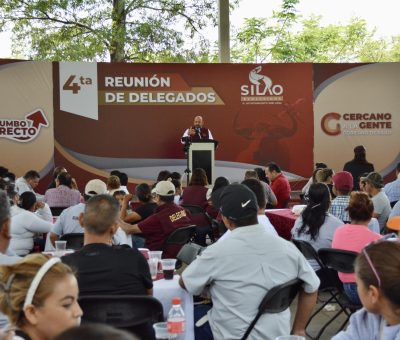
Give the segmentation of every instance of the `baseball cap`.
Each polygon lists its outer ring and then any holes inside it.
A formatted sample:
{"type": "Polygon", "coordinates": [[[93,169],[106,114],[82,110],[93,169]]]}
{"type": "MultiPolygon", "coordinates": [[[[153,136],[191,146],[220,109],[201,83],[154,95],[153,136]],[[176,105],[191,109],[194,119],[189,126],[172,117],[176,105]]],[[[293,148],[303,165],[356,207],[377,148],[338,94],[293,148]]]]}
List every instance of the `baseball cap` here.
{"type": "Polygon", "coordinates": [[[340,171],[342,172],[337,172],[332,178],[333,182],[335,186],[338,190],[352,190],[353,188],[353,177],[351,173],[346,171],[340,171]]]}
{"type": "Polygon", "coordinates": [[[93,196],[101,194],[105,194],[107,191],[107,187],[105,183],[99,179],[95,179],[88,181],[85,187],[85,195],[89,196],[93,196]]]}
{"type": "Polygon", "coordinates": [[[232,184],[220,189],[222,189],[218,198],[215,200],[218,208],[221,210],[222,215],[229,219],[234,221],[239,220],[253,216],[257,214],[258,209],[257,200],[255,194],[247,186],[240,184],[232,184]]]}
{"type": "Polygon", "coordinates": [[[156,185],[154,189],[151,192],[161,196],[171,196],[175,195],[175,188],[174,184],[170,181],[166,180],[168,181],[159,181],[156,185]]]}
{"type": "Polygon", "coordinates": [[[379,173],[375,172],[371,172],[364,178],[363,179],[363,180],[372,184],[377,188],[382,188],[384,184],[383,178],[382,177],[379,173]]]}

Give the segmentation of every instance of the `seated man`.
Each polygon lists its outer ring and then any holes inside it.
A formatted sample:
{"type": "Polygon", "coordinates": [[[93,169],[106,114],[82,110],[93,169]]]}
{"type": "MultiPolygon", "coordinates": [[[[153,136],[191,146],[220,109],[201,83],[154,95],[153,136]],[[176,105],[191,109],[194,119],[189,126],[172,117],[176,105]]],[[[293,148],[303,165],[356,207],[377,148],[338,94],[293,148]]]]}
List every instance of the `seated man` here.
{"type": "Polygon", "coordinates": [[[152,282],[147,261],[139,251],[125,246],[111,246],[111,240],[118,227],[119,205],[117,200],[109,195],[102,194],[95,196],[88,200],[85,206],[84,213],[80,215],[79,219],[81,224],[84,228],[84,247],[80,250],[70,255],[62,257],[62,261],[77,270],[77,275],[80,295],[95,295],[99,294],[128,295],[152,295],[152,282]]]}
{"type": "Polygon", "coordinates": [[[329,211],[330,213],[346,223],[350,223],[350,218],[347,209],[349,204],[350,198],[350,194],[353,188],[353,177],[350,172],[345,171],[341,171],[336,173],[332,178],[333,184],[333,191],[336,196],[332,201],[329,211]]]}
{"type": "MultiPolygon", "coordinates": [[[[304,282],[299,294],[297,311],[293,324],[292,333],[298,335],[305,335],[305,326],[316,302],[319,280],[307,261],[293,244],[266,231],[262,225],[258,224],[257,217],[258,208],[255,195],[248,187],[238,184],[233,184],[224,188],[219,201],[224,223],[232,233],[224,242],[218,242],[206,248],[200,256],[185,269],[180,280],[180,285],[194,295],[200,295],[205,289],[209,290],[213,304],[212,308],[208,312],[208,321],[201,326],[195,328],[196,338],[204,340],[211,339],[240,339],[257,313],[259,304],[270,289],[297,277],[304,282]]],[[[274,339],[278,336],[290,334],[290,312],[289,308],[281,313],[263,314],[250,334],[251,339],[274,339]]],[[[202,319],[205,313],[205,306],[200,306],[195,308],[195,321],[202,319]]]]}
{"type": "MultiPolygon", "coordinates": [[[[135,225],[131,225],[124,223],[120,225],[127,234],[138,234],[142,233],[146,240],[145,247],[151,250],[162,250],[165,241],[170,234],[175,230],[182,227],[189,226],[192,222],[185,209],[179,206],[174,203],[175,187],[171,181],[160,181],[152,191],[156,196],[154,201],[157,205],[154,214],[150,216],[143,221],[135,225]]],[[[163,254],[163,258],[172,258],[176,256],[180,249],[172,246],[167,248],[163,254]]]]}
{"type": "Polygon", "coordinates": [[[38,185],[39,184],[40,176],[38,172],[34,170],[29,170],[31,171],[26,172],[24,176],[22,177],[17,178],[16,182],[15,183],[15,188],[18,194],[19,195],[27,191],[34,192],[38,199],[42,199],[44,195],[37,194],[34,190],[38,185]]]}
{"type": "Polygon", "coordinates": [[[274,208],[286,208],[288,203],[290,199],[291,192],[291,188],[288,180],[284,174],[281,171],[280,167],[274,162],[271,162],[266,165],[265,172],[266,175],[270,181],[270,186],[277,199],[277,204],[274,208]]]}
{"type": "MultiPolygon", "coordinates": [[[[50,239],[53,246],[58,238],[65,234],[76,233],[83,233],[84,231],[79,221],[79,217],[84,211],[85,207],[85,203],[80,203],[64,210],[59,217],[56,222],[50,234],[50,239]]],[[[85,189],[84,198],[85,202],[92,197],[99,194],[105,194],[107,190],[106,185],[104,182],[98,179],[93,179],[86,184],[85,189]]]]}

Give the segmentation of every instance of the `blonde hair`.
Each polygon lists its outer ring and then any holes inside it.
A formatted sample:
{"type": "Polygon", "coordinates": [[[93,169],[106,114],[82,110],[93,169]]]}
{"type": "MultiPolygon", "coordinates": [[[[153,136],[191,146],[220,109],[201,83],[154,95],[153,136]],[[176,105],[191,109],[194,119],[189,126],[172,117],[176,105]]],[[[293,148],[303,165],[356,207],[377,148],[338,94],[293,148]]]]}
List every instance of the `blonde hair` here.
{"type": "Polygon", "coordinates": [[[107,181],[107,188],[108,190],[119,189],[121,185],[120,180],[118,176],[113,175],[109,177],[107,181]]]}
{"type": "MultiPolygon", "coordinates": [[[[25,257],[13,265],[3,266],[0,267],[0,311],[8,317],[12,325],[16,326],[20,328],[27,323],[23,310],[24,302],[29,288],[37,272],[49,259],[45,255],[39,254],[33,254],[25,257]]],[[[75,275],[70,267],[60,262],[52,266],[44,276],[40,283],[32,300],[32,304],[37,307],[42,306],[47,298],[52,294],[54,285],[60,280],[69,275],[75,275]]]]}

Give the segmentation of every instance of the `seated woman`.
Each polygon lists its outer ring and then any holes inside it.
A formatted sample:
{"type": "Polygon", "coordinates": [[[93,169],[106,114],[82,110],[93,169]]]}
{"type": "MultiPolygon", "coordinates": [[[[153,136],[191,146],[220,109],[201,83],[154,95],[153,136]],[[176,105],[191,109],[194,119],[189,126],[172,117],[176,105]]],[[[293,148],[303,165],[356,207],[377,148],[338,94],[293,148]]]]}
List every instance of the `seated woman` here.
{"type": "Polygon", "coordinates": [[[56,187],[48,189],[45,193],[44,198],[44,202],[48,204],[51,207],[69,207],[80,203],[81,199],[81,195],[79,191],[73,188],[72,182],[72,178],[70,174],[66,172],[61,172],[56,179],[56,187]]]}
{"type": "Polygon", "coordinates": [[[332,169],[328,168],[322,168],[324,169],[319,169],[315,174],[316,183],[323,183],[327,185],[329,189],[330,193],[332,199],[336,197],[336,196],[333,191],[333,182],[332,178],[334,174],[332,169]]]}
{"type": "Polygon", "coordinates": [[[70,267],[62,263],[59,258],[49,259],[41,254],[32,254],[13,265],[0,267],[0,311],[7,316],[10,322],[11,329],[15,328],[16,335],[24,339],[39,340],[51,340],[66,329],[79,325],[82,311],[78,303],[78,286],[77,281],[70,267]]]}
{"type": "Polygon", "coordinates": [[[355,263],[355,270],[358,294],[364,307],[352,315],[347,329],[334,336],[331,340],[374,340],[379,339],[392,340],[396,340],[400,339],[400,243],[391,241],[384,241],[375,243],[364,248],[358,256],[355,263]]]}
{"type": "MultiPolygon", "coordinates": [[[[347,209],[351,220],[351,224],[345,224],[337,229],[334,235],[332,243],[332,248],[359,252],[368,244],[381,238],[381,235],[373,232],[367,228],[372,216],[374,208],[371,200],[367,194],[363,192],[351,192],[349,204],[347,209]]],[[[361,304],[360,300],[357,293],[357,287],[354,274],[339,273],[339,277],[342,282],[346,294],[352,303],[357,304],[361,304]]]]}
{"type": "MultiPolygon", "coordinates": [[[[291,232],[293,239],[298,239],[308,242],[317,251],[321,248],[330,248],[331,246],[334,233],[339,226],[343,225],[343,222],[334,216],[328,213],[328,211],[330,204],[330,194],[327,185],[322,183],[315,183],[310,186],[307,198],[307,205],[297,220],[296,220],[291,232]]],[[[310,264],[313,268],[316,271],[320,269],[319,265],[314,260],[310,260],[310,264]]]]}
{"type": "Polygon", "coordinates": [[[183,191],[180,203],[182,205],[188,204],[191,205],[196,205],[206,208],[208,204],[207,195],[207,188],[208,182],[206,173],[202,168],[197,168],[193,170],[191,178],[188,186],[183,191]]]}
{"type": "Polygon", "coordinates": [[[206,208],[206,211],[209,216],[215,219],[218,217],[219,213],[219,209],[213,206],[212,201],[212,195],[216,192],[228,185],[230,184],[229,180],[222,176],[216,178],[213,186],[212,189],[208,189],[207,193],[208,205],[206,208]]]}
{"type": "Polygon", "coordinates": [[[23,256],[31,252],[34,245],[34,238],[36,233],[46,233],[50,231],[53,225],[52,223],[42,219],[44,214],[46,216],[51,216],[50,208],[42,202],[37,202],[35,194],[31,192],[24,192],[20,197],[20,202],[19,206],[13,206],[11,210],[11,237],[9,249],[13,251],[18,255],[23,256]],[[45,210],[40,214],[35,214],[39,210],[45,210]]]}
{"type": "MultiPolygon", "coordinates": [[[[150,186],[146,183],[142,183],[137,185],[135,189],[135,193],[140,203],[140,205],[132,212],[128,214],[128,207],[129,203],[133,196],[132,194],[125,195],[123,201],[120,213],[120,216],[123,221],[128,223],[135,224],[139,222],[144,220],[153,214],[157,206],[153,199],[150,186]]],[[[144,246],[145,240],[141,234],[132,235],[132,244],[136,246],[136,248],[140,248],[144,246]]]]}

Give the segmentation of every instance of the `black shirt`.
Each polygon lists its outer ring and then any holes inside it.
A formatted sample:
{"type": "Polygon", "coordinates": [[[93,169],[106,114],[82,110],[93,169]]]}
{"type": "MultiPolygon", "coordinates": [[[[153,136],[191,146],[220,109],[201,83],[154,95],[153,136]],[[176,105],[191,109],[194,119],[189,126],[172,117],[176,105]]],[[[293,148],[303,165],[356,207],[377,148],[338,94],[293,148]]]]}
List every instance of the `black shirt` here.
{"type": "Polygon", "coordinates": [[[86,245],[80,250],[70,255],[62,257],[62,261],[77,270],[77,277],[80,293],[81,295],[111,294],[116,295],[147,295],[147,289],[151,289],[153,285],[149,270],[148,263],[142,254],[137,250],[125,245],[119,246],[111,246],[99,243],[86,245]]]}
{"type": "Polygon", "coordinates": [[[135,224],[143,220],[144,220],[151,215],[152,215],[157,207],[157,204],[153,202],[149,202],[141,205],[134,210],[137,214],[141,216],[141,220],[140,221],[136,221],[135,224]]]}
{"type": "Polygon", "coordinates": [[[364,173],[369,173],[374,171],[374,167],[373,164],[367,162],[365,163],[361,163],[354,160],[347,162],[344,166],[343,171],[347,171],[351,173],[353,177],[353,191],[357,191],[360,190],[359,183],[359,177],[364,173]]]}

